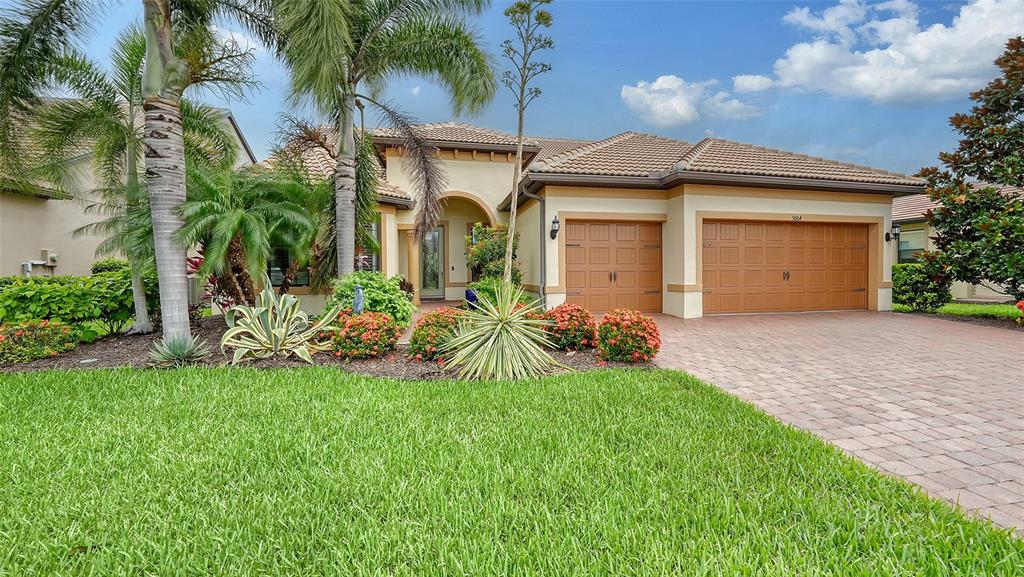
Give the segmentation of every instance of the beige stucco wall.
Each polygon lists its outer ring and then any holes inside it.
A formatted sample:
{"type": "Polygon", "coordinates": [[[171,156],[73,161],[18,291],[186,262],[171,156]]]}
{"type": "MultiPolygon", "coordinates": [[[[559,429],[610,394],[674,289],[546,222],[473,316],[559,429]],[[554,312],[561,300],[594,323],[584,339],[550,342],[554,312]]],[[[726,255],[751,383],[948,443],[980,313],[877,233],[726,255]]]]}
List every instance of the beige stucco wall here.
{"type": "MultiPolygon", "coordinates": [[[[0,276],[22,274],[22,262],[30,260],[42,260],[43,250],[54,251],[59,257],[57,265],[52,267],[34,267],[32,275],[88,275],[92,262],[96,260],[96,248],[103,240],[103,236],[73,236],[73,230],[103,219],[105,215],[93,211],[86,213],[86,206],[92,202],[89,190],[95,190],[96,183],[89,158],[85,157],[76,162],[72,174],[73,181],[68,187],[74,198],[62,200],[17,196],[0,192],[0,276]]],[[[251,160],[240,145],[238,167],[251,164],[251,160]]]]}
{"type": "MultiPolygon", "coordinates": [[[[467,193],[478,198],[481,203],[491,207],[499,222],[507,222],[507,213],[498,213],[497,207],[511,189],[514,165],[500,157],[494,160],[484,153],[478,153],[478,160],[456,160],[442,156],[441,162],[447,177],[446,191],[453,193],[467,193]]],[[[409,160],[389,150],[387,161],[387,180],[410,193],[415,193],[408,169],[409,160]]],[[[399,213],[399,223],[413,223],[415,216],[415,211],[404,211],[399,213]]],[[[471,152],[460,152],[460,158],[471,158],[471,152]]]]}
{"type": "MultiPolygon", "coordinates": [[[[516,227],[518,232],[519,240],[517,255],[517,263],[523,274],[523,283],[533,290],[540,285],[540,240],[538,236],[538,229],[541,209],[538,202],[534,201],[523,205],[517,215],[517,222],[516,227]]],[[[545,235],[545,244],[551,241],[549,236],[545,235]]]]}

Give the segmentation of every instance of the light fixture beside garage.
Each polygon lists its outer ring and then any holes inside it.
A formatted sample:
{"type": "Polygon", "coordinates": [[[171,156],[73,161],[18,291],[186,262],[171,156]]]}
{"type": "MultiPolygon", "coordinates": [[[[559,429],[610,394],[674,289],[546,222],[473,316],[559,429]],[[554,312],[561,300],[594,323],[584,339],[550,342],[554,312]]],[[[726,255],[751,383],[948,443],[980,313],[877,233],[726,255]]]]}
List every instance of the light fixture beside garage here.
{"type": "Polygon", "coordinates": [[[560,223],[557,214],[552,221],[551,224],[550,236],[552,240],[556,239],[560,228],[560,223]]]}
{"type": "Polygon", "coordinates": [[[894,240],[898,242],[900,237],[901,229],[901,225],[898,223],[892,223],[890,232],[887,232],[885,237],[886,243],[894,240]]]}

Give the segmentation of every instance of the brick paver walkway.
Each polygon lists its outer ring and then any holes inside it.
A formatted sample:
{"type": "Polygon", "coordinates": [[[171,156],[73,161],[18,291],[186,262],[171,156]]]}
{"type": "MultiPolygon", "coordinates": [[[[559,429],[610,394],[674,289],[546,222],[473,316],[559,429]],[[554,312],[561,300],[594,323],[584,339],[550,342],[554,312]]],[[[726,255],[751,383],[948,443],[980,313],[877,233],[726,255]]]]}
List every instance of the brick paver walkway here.
{"type": "Polygon", "coordinates": [[[664,343],[657,364],[684,370],[721,387],[786,422],[812,432],[883,471],[906,478],[933,494],[1024,533],[1024,333],[933,318],[889,313],[849,312],[786,315],[720,316],[689,320],[657,316],[664,343]]]}

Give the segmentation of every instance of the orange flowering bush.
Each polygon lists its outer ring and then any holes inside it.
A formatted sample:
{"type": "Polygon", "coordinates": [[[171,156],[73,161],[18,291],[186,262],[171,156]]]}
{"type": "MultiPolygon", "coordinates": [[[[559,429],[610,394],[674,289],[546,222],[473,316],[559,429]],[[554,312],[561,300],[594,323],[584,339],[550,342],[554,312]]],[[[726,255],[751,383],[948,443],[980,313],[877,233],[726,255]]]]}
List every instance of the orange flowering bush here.
{"type": "Polygon", "coordinates": [[[439,354],[440,348],[454,337],[457,329],[460,311],[450,307],[444,307],[425,314],[416,322],[409,344],[409,355],[417,360],[434,360],[443,357],[439,354]]]}
{"type": "Polygon", "coordinates": [[[368,311],[358,315],[353,316],[349,308],[339,314],[337,324],[339,328],[330,335],[335,356],[350,359],[361,359],[378,357],[385,353],[394,349],[401,331],[400,327],[388,314],[368,311]]]}
{"type": "Polygon", "coordinates": [[[598,326],[592,314],[584,308],[578,305],[566,303],[545,312],[541,318],[549,322],[545,328],[551,342],[558,348],[564,350],[577,350],[596,346],[598,326]]]}
{"type": "Polygon", "coordinates": [[[1021,311],[1021,315],[1015,321],[1020,325],[1024,325],[1024,300],[1021,300],[1016,303],[1016,307],[1021,311]]]}
{"type": "Polygon", "coordinates": [[[29,320],[21,322],[0,325],[0,364],[24,362],[56,355],[73,349],[77,344],[78,338],[72,327],[58,321],[46,320],[29,320]]]}
{"type": "Polygon", "coordinates": [[[598,329],[598,351],[600,358],[606,361],[645,362],[652,360],[660,349],[661,342],[660,333],[656,324],[652,318],[635,310],[617,309],[606,314],[598,329]]]}

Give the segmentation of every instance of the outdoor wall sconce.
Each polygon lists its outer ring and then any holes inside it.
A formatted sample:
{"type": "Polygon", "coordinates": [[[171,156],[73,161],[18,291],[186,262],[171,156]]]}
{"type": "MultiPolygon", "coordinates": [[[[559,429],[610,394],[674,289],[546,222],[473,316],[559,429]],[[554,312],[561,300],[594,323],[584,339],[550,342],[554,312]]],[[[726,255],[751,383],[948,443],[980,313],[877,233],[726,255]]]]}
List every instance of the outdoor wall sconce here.
{"type": "Polygon", "coordinates": [[[891,231],[886,233],[885,237],[886,243],[894,240],[898,242],[900,237],[901,229],[901,225],[898,223],[892,223],[891,227],[891,231]]]}
{"type": "Polygon", "coordinates": [[[551,224],[550,236],[552,240],[556,239],[560,228],[560,224],[559,220],[556,215],[551,224]]]}

